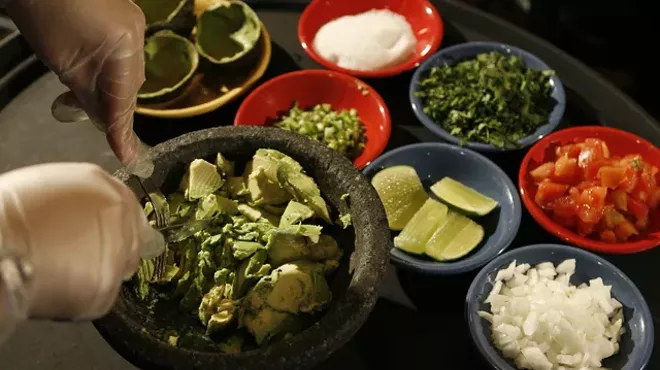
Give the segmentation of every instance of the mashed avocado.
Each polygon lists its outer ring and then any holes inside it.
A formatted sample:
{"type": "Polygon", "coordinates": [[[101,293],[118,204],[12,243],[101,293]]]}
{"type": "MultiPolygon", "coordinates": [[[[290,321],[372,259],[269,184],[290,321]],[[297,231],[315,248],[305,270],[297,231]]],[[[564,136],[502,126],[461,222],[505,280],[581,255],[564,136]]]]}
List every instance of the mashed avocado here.
{"type": "MultiPolygon", "coordinates": [[[[219,335],[226,338],[218,347],[226,353],[238,353],[245,347],[245,335],[253,337],[256,344],[261,345],[298,332],[308,316],[323,310],[333,297],[325,277],[339,266],[342,252],[334,238],[323,233],[323,222],[330,223],[329,211],[317,185],[291,157],[272,149],[260,149],[246,165],[242,176],[235,176],[235,163],[219,153],[212,162],[201,159],[194,160],[189,166],[177,192],[165,196],[159,193],[150,194],[155,204],[145,203],[145,213],[153,221],[155,208],[169,207],[171,224],[184,224],[189,236],[168,244],[166,272],[164,277],[155,282],[153,261],[143,261],[134,279],[135,290],[138,297],[146,301],[157,290],[159,298],[178,302],[183,312],[197,315],[209,341],[219,335]],[[204,227],[197,228],[202,220],[204,227]]],[[[182,340],[163,339],[174,345],[191,342],[183,333],[182,340]]]]}

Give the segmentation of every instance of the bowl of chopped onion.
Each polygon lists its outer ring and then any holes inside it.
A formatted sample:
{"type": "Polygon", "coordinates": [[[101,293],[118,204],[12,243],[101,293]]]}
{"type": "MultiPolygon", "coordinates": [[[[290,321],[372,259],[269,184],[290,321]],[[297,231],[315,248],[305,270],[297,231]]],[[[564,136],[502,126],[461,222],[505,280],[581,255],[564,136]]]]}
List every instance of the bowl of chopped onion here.
{"type": "Polygon", "coordinates": [[[653,318],[645,299],[632,281],[619,269],[604,259],[589,252],[565,245],[541,244],[519,248],[499,256],[483,268],[473,281],[466,296],[466,318],[474,343],[487,361],[497,370],[532,369],[586,369],[643,370],[648,364],[653,350],[654,340],[653,318]]]}

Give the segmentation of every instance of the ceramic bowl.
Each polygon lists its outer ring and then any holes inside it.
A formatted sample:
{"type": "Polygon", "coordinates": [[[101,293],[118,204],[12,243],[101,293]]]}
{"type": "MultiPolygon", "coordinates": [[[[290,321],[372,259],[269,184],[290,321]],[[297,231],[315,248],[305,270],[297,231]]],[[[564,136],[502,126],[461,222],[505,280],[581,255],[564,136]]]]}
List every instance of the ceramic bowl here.
{"type": "MultiPolygon", "coordinates": [[[[420,122],[435,134],[450,143],[461,144],[461,139],[451,134],[423,112],[424,104],[421,98],[414,95],[419,89],[419,83],[427,77],[433,67],[455,64],[463,60],[475,57],[478,54],[495,51],[505,55],[513,55],[521,57],[527,67],[536,70],[547,70],[552,69],[536,56],[522,49],[509,45],[493,42],[467,42],[443,49],[430,57],[416,70],[411,80],[409,91],[409,97],[414,113],[420,122]]],[[[554,75],[550,80],[553,88],[551,96],[556,102],[553,109],[550,113],[547,122],[541,126],[533,133],[519,140],[519,149],[527,147],[531,145],[554,130],[560,123],[564,113],[566,104],[566,99],[563,86],[558,76],[554,75]]],[[[495,152],[503,150],[490,144],[478,142],[468,142],[463,146],[481,152],[495,152]]]]}
{"type": "Polygon", "coordinates": [[[371,87],[354,77],[342,73],[325,70],[302,70],[289,73],[273,78],[257,88],[243,101],[235,117],[234,125],[241,126],[260,126],[267,125],[279,116],[288,112],[296,101],[303,110],[318,104],[329,103],[335,110],[350,109],[356,109],[361,120],[365,126],[367,141],[363,152],[353,161],[358,170],[363,168],[383,152],[389,140],[391,131],[391,123],[389,111],[382,97],[371,87]]]}
{"type": "Polygon", "coordinates": [[[636,253],[652,249],[660,245],[660,216],[659,212],[650,212],[649,228],[640,238],[634,241],[623,243],[608,243],[582,236],[556,222],[534,202],[537,187],[528,173],[540,165],[551,159],[557,146],[582,141],[588,138],[598,138],[604,140],[608,147],[612,156],[622,157],[629,154],[640,154],[644,160],[653,165],[660,168],[660,149],[647,141],[633,134],[617,129],[601,126],[579,126],[555,132],[539,142],[528,151],[521,164],[518,179],[521,197],[525,206],[534,219],[547,231],[570,244],[582,247],[596,252],[618,254],[625,254],[636,253]]]}
{"type": "Polygon", "coordinates": [[[490,323],[477,315],[477,311],[490,309],[484,302],[492,288],[492,283],[499,269],[505,268],[515,259],[518,264],[525,263],[533,265],[543,262],[552,262],[556,265],[567,259],[576,259],[576,272],[571,278],[571,283],[577,285],[599,277],[603,279],[604,284],[612,286],[611,295],[623,304],[626,333],[622,336],[620,344],[620,353],[604,361],[603,367],[615,370],[642,370],[647,366],[653,350],[654,340],[654,325],[650,310],[641,293],[627,276],[616,267],[602,258],[591,253],[570,246],[547,244],[538,244],[519,248],[503,254],[484,267],[474,279],[468,291],[466,299],[466,317],[472,337],[476,346],[485,359],[497,370],[516,370],[512,363],[503,358],[502,354],[493,346],[490,337],[491,330],[490,323]]]}
{"type": "Polygon", "coordinates": [[[450,275],[459,274],[474,270],[484,265],[508,248],[516,235],[520,225],[522,208],[515,186],[504,172],[489,159],[471,150],[443,143],[420,143],[402,147],[386,153],[373,162],[364,172],[367,177],[371,178],[382,169],[397,165],[409,165],[415,169],[426,189],[444,177],[450,177],[468,186],[497,201],[500,205],[488,215],[473,219],[484,227],[486,234],[481,244],[471,253],[459,260],[448,262],[439,262],[423,256],[416,256],[395,248],[390,251],[391,259],[397,266],[426,274],[439,275],[450,275]]]}
{"type": "Polygon", "coordinates": [[[298,37],[303,48],[310,58],[327,68],[364,78],[381,78],[393,76],[413,69],[418,66],[429,56],[437,50],[443,38],[444,28],[442,20],[438,12],[428,0],[335,0],[331,1],[323,0],[314,0],[306,8],[302,14],[298,26],[298,37]],[[374,71],[360,71],[342,68],[320,56],[314,49],[313,45],[316,34],[323,25],[339,17],[362,13],[373,9],[388,9],[405,17],[412,28],[417,40],[415,52],[408,60],[398,65],[374,71]]]}

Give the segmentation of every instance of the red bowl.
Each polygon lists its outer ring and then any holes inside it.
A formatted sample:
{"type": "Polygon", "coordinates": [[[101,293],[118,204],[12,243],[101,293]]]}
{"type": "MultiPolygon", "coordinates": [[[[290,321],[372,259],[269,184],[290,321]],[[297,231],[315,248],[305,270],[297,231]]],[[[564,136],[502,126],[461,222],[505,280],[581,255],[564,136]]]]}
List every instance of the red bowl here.
{"type": "Polygon", "coordinates": [[[546,230],[561,239],[571,244],[597,252],[616,254],[631,254],[651,249],[660,245],[660,238],[651,234],[660,232],[660,212],[652,212],[648,230],[644,239],[623,243],[608,243],[584,237],[560,225],[551,219],[535,202],[536,186],[528,173],[544,162],[553,154],[555,146],[572,143],[576,140],[583,140],[587,138],[597,138],[605,140],[612,156],[623,156],[629,154],[640,154],[644,160],[655,166],[660,167],[660,149],[642,138],[627,132],[616,129],[600,126],[580,126],[555,132],[547,136],[531,148],[522,161],[519,173],[519,188],[524,205],[536,221],[546,230]]]}
{"type": "Polygon", "coordinates": [[[442,19],[433,5],[426,0],[313,0],[306,8],[302,14],[298,26],[298,36],[304,50],[316,62],[328,68],[356,76],[367,78],[379,78],[393,76],[412,69],[420,65],[423,60],[434,53],[438,48],[443,38],[444,30],[442,19]],[[343,16],[358,14],[373,9],[384,9],[388,9],[405,17],[410,24],[417,39],[415,54],[407,62],[391,67],[374,71],[357,71],[342,68],[324,59],[314,50],[313,45],[314,38],[317,32],[322,26],[330,21],[343,16]]]}
{"type": "Polygon", "coordinates": [[[358,169],[362,169],[382,153],[389,141],[391,130],[391,120],[388,108],[380,95],[371,87],[354,77],[341,73],[325,70],[302,70],[281,75],[266,82],[257,88],[243,101],[235,117],[234,125],[264,126],[270,121],[290,109],[296,100],[303,109],[322,103],[330,103],[335,110],[355,108],[366,130],[367,142],[363,153],[353,162],[358,169]]]}

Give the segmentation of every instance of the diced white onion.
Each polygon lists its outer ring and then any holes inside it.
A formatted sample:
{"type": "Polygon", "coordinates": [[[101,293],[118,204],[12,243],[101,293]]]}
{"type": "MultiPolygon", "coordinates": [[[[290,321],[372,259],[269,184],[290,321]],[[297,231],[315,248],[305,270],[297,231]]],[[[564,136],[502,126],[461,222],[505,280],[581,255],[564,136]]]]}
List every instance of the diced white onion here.
{"type": "Polygon", "coordinates": [[[622,304],[611,296],[611,286],[605,285],[601,278],[593,279],[576,287],[569,282],[576,270],[576,260],[568,259],[556,266],[547,261],[531,268],[529,264],[517,265],[515,260],[505,268],[497,272],[493,287],[486,300],[490,305],[490,312],[479,311],[478,315],[491,323],[493,342],[506,358],[511,359],[519,369],[540,370],[602,370],[602,360],[619,352],[619,340],[624,332],[624,321],[622,304]]]}

